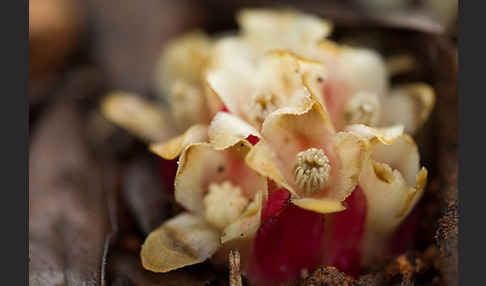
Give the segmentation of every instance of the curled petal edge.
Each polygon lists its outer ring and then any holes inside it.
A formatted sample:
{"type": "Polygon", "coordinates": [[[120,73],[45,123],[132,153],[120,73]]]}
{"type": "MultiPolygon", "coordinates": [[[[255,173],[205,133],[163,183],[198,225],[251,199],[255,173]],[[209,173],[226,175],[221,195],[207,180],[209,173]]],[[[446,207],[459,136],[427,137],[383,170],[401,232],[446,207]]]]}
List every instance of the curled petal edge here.
{"type": "Polygon", "coordinates": [[[239,118],[229,113],[225,112],[218,112],[210,124],[208,131],[209,140],[211,145],[217,150],[223,150],[227,148],[235,145],[246,138],[250,135],[253,135],[259,138],[262,137],[256,129],[239,118]]]}
{"type": "Polygon", "coordinates": [[[171,160],[177,158],[184,148],[194,143],[207,141],[208,135],[208,127],[205,125],[201,125],[197,124],[190,127],[185,133],[170,140],[166,142],[162,142],[151,144],[149,147],[150,151],[167,160],[171,160]]]}

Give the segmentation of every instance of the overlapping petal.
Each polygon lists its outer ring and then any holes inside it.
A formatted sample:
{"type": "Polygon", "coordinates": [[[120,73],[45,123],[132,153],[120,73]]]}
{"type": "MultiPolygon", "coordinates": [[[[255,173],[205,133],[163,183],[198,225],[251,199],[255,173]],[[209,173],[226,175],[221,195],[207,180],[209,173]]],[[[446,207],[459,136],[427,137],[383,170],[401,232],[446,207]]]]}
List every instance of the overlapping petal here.
{"type": "Polygon", "coordinates": [[[257,192],[266,190],[266,179],[262,177],[256,172],[247,167],[244,162],[244,157],[251,148],[251,144],[245,140],[241,140],[233,145],[220,150],[215,149],[211,143],[196,143],[188,146],[181,155],[179,161],[179,166],[175,181],[175,200],[188,210],[197,213],[204,213],[203,197],[207,194],[210,184],[229,182],[233,185],[241,189],[243,196],[252,199],[257,192]]]}
{"type": "Polygon", "coordinates": [[[407,216],[423,194],[427,179],[427,171],[424,167],[420,168],[418,148],[411,137],[392,129],[384,130],[375,130],[369,127],[366,136],[362,126],[354,126],[349,129],[360,129],[359,133],[369,138],[369,151],[359,178],[359,185],[364,191],[367,201],[367,216],[363,249],[367,260],[383,251],[382,246],[397,227],[407,216]]]}
{"type": "MultiPolygon", "coordinates": [[[[295,106],[301,108],[308,105],[311,99],[310,88],[317,92],[315,85],[311,83],[311,77],[318,81],[325,77],[325,68],[322,64],[305,59],[286,51],[271,51],[256,62],[249,61],[247,55],[239,56],[238,50],[246,50],[246,48],[235,48],[230,51],[235,54],[230,60],[228,56],[227,60],[219,59],[217,64],[211,66],[206,73],[209,88],[218,96],[229,111],[259,129],[266,117],[272,112],[280,108],[295,106]],[[304,79],[308,82],[308,87],[304,83],[304,79]],[[240,61],[241,57],[247,60],[240,61]]],[[[235,46],[244,45],[241,41],[228,40],[220,44],[223,46],[228,45],[235,46]]],[[[220,55],[226,52],[217,53],[220,58],[225,58],[220,55]]],[[[222,51],[230,48],[221,48],[222,51]]]]}
{"type": "Polygon", "coordinates": [[[234,145],[243,140],[245,140],[251,135],[261,138],[260,133],[252,126],[248,124],[244,121],[238,117],[226,112],[218,112],[213,119],[209,127],[208,134],[211,143],[214,148],[218,150],[223,150],[229,147],[234,145]]]}
{"type": "MultiPolygon", "coordinates": [[[[260,136],[254,128],[235,116],[225,112],[220,112],[215,117],[209,128],[199,125],[193,126],[184,134],[166,143],[152,145],[151,149],[158,154],[167,159],[175,158],[179,152],[183,150],[179,160],[179,166],[175,182],[175,199],[193,215],[216,231],[219,241],[218,248],[213,253],[215,262],[225,261],[227,252],[234,248],[251,250],[253,238],[260,224],[262,201],[266,196],[267,188],[267,179],[245,165],[244,158],[253,145],[245,139],[249,134],[260,136]],[[210,142],[204,142],[208,137],[210,142]]],[[[192,258],[185,255],[183,263],[197,263],[200,257],[192,258]]],[[[155,236],[149,242],[164,236],[166,232],[164,228],[151,236],[155,236]]],[[[242,265],[246,265],[247,261],[245,251],[242,256],[242,265]]]]}

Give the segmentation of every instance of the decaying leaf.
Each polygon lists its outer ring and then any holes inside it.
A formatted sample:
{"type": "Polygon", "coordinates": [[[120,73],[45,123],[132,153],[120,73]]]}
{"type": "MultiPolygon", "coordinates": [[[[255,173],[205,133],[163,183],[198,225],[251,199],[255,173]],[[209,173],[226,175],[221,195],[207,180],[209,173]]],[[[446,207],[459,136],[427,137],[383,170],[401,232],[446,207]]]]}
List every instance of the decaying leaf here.
{"type": "Polygon", "coordinates": [[[73,103],[64,101],[56,104],[46,111],[33,135],[30,151],[29,174],[29,258],[29,280],[31,285],[54,285],[63,284],[80,285],[84,284],[101,285],[102,259],[105,239],[111,232],[106,196],[112,189],[103,183],[110,178],[91,152],[84,136],[83,122],[81,115],[73,103]]]}
{"type": "Polygon", "coordinates": [[[164,221],[173,215],[173,207],[175,202],[171,193],[167,191],[168,186],[164,185],[157,169],[158,165],[157,162],[158,158],[150,154],[145,154],[136,157],[126,166],[122,180],[122,192],[123,198],[126,203],[128,211],[131,213],[143,234],[147,235],[164,221]]]}

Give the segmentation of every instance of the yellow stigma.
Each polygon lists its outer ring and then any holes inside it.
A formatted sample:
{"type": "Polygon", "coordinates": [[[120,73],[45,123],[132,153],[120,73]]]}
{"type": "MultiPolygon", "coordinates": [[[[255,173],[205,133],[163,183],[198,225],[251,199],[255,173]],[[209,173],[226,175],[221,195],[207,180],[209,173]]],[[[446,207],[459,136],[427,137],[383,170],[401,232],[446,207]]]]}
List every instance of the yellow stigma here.
{"type": "Polygon", "coordinates": [[[331,167],[329,160],[322,149],[310,148],[297,154],[296,162],[294,168],[295,181],[299,188],[308,194],[315,193],[326,186],[330,177],[331,167]]]}
{"type": "Polygon", "coordinates": [[[373,94],[368,93],[364,92],[360,92],[350,99],[348,103],[346,104],[344,112],[346,124],[355,124],[376,125],[378,118],[378,111],[379,105],[377,97],[373,94]]]}
{"type": "Polygon", "coordinates": [[[233,185],[230,181],[225,181],[221,183],[211,183],[209,186],[207,195],[203,198],[203,203],[205,207],[205,218],[209,223],[218,228],[222,229],[238,218],[247,206],[249,201],[243,194],[240,187],[233,185]]]}

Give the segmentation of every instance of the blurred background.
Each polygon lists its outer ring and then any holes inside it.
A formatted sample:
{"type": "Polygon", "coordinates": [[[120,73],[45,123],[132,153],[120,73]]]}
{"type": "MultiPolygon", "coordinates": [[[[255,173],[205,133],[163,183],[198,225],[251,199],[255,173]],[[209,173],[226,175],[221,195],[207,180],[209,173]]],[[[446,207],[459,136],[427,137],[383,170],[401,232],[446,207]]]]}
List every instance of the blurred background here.
{"type": "MultiPolygon", "coordinates": [[[[29,200],[30,206],[29,229],[30,285],[226,285],[218,281],[218,271],[205,264],[164,275],[156,275],[142,270],[138,258],[138,250],[145,234],[172,211],[163,209],[171,199],[163,195],[152,158],[133,156],[147,147],[104,120],[98,112],[98,100],[108,91],[115,89],[135,92],[150,97],[154,92],[154,69],[163,44],[168,40],[182,33],[199,28],[211,34],[236,28],[235,12],[244,7],[289,7],[332,19],[338,28],[332,37],[344,41],[354,41],[377,48],[385,54],[389,46],[398,49],[406,46],[425,58],[440,61],[442,55],[430,51],[431,39],[439,39],[456,60],[458,0],[290,0],[284,1],[228,0],[29,0],[30,81],[29,104],[30,155],[29,170],[29,200]],[[392,33],[383,34],[382,29],[392,33]]],[[[456,73],[439,75],[442,81],[456,81],[456,73]]],[[[424,231],[433,237],[435,232],[424,218],[424,231]]],[[[424,67],[417,78],[429,74],[433,67],[424,67]]],[[[435,152],[422,153],[428,161],[435,160],[435,152]]],[[[437,220],[437,209],[430,209],[429,220],[437,220]]],[[[433,148],[434,141],[429,141],[420,148],[433,148]]],[[[432,179],[432,189],[439,184],[432,179]]],[[[456,103],[451,96],[453,109],[456,103]]],[[[444,273],[452,273],[445,267],[444,273]]]]}
{"type": "Polygon", "coordinates": [[[202,28],[208,32],[215,32],[225,29],[235,28],[234,14],[239,8],[264,6],[291,7],[334,19],[338,25],[355,25],[360,22],[369,24],[375,22],[386,22],[393,26],[441,33],[445,30],[452,35],[457,34],[457,18],[458,0],[348,0],[326,1],[294,0],[280,1],[234,0],[230,1],[216,0],[146,0],[142,1],[124,0],[29,0],[30,75],[32,90],[30,96],[31,103],[37,103],[51,92],[50,88],[69,70],[83,67],[97,70],[108,88],[124,89],[141,92],[149,89],[155,62],[162,44],[169,38],[192,29],[202,28]]]}

